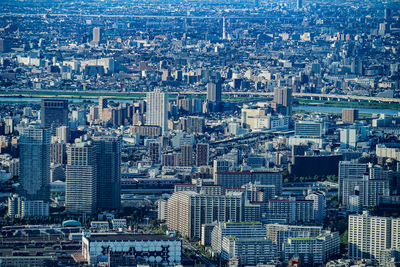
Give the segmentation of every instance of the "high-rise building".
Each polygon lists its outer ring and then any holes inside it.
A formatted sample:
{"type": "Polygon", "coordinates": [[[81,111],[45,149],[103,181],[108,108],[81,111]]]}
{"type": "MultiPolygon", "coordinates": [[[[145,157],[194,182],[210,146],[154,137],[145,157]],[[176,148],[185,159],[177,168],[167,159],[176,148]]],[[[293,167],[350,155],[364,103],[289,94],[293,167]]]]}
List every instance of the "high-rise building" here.
{"type": "Polygon", "coordinates": [[[116,209],[120,208],[121,202],[121,187],[120,183],[121,175],[120,171],[121,159],[121,147],[120,140],[113,137],[104,136],[100,137],[94,138],[93,143],[96,148],[97,181],[97,208],[106,209],[116,209]]]}
{"type": "Polygon", "coordinates": [[[157,164],[159,164],[161,160],[161,144],[158,142],[153,142],[149,144],[149,155],[152,162],[152,163],[157,164]]]}
{"type": "Polygon", "coordinates": [[[344,206],[349,208],[350,205],[349,200],[351,196],[355,195],[359,196],[360,206],[369,207],[377,205],[378,196],[384,193],[389,188],[389,184],[393,174],[391,171],[385,170],[379,166],[374,166],[371,164],[358,163],[351,161],[341,161],[339,164],[339,190],[338,194],[340,203],[344,206]]]}
{"type": "Polygon", "coordinates": [[[301,137],[320,138],[324,133],[324,127],[323,123],[319,122],[311,121],[299,121],[295,123],[295,135],[301,137]]]}
{"type": "Polygon", "coordinates": [[[343,148],[349,148],[354,149],[356,148],[357,140],[357,130],[355,129],[351,129],[345,128],[347,129],[341,129],[340,132],[340,146],[343,148]]]}
{"type": "Polygon", "coordinates": [[[207,166],[209,161],[209,145],[210,144],[200,143],[196,145],[196,166],[207,166]]]}
{"type": "Polygon", "coordinates": [[[168,94],[161,91],[157,89],[153,92],[149,92],[147,95],[147,102],[146,123],[147,125],[160,126],[164,135],[168,133],[168,94]]]}
{"type": "Polygon", "coordinates": [[[297,0],[297,10],[298,10],[302,8],[302,0],[297,0]]]}
{"type": "Polygon", "coordinates": [[[324,193],[320,191],[315,191],[317,192],[312,192],[307,195],[306,198],[308,200],[313,200],[314,202],[313,208],[314,212],[314,218],[316,222],[322,223],[323,219],[325,218],[326,212],[326,200],[325,195],[324,193]]]}
{"type": "Polygon", "coordinates": [[[184,236],[191,238],[201,238],[201,228],[202,224],[211,223],[215,221],[220,222],[225,222],[229,221],[234,222],[239,222],[244,220],[244,198],[242,193],[234,192],[224,195],[209,195],[201,194],[191,191],[183,191],[179,192],[175,192],[168,200],[167,225],[170,230],[175,230],[184,236]]]}
{"type": "Polygon", "coordinates": [[[102,38],[102,32],[100,27],[94,27],[93,30],[93,42],[98,44],[99,43],[101,42],[102,38]]]}
{"type": "Polygon", "coordinates": [[[181,166],[185,166],[190,167],[193,165],[193,155],[192,146],[187,144],[186,144],[182,146],[181,147],[181,166]]]}
{"type": "Polygon", "coordinates": [[[274,102],[277,106],[276,108],[278,112],[284,115],[289,115],[289,117],[292,113],[292,89],[287,87],[276,87],[274,90],[274,102]]]}
{"type": "Polygon", "coordinates": [[[207,100],[210,102],[216,103],[220,103],[222,99],[222,85],[220,81],[212,81],[207,84],[207,100]]]}
{"type": "Polygon", "coordinates": [[[56,99],[42,99],[41,104],[41,124],[44,128],[48,128],[52,126],[55,126],[68,125],[68,100],[56,99]]]}
{"type": "Polygon", "coordinates": [[[98,116],[100,120],[104,120],[103,117],[103,113],[108,107],[108,99],[102,96],[100,98],[99,96],[98,103],[98,116]]]}
{"type": "Polygon", "coordinates": [[[348,249],[349,257],[353,259],[369,259],[377,263],[382,263],[385,259],[385,252],[390,249],[399,249],[399,236],[398,227],[400,220],[399,218],[394,219],[389,217],[382,217],[372,216],[365,210],[361,215],[349,215],[348,232],[348,249]]]}
{"type": "Polygon", "coordinates": [[[28,200],[38,200],[49,201],[50,193],[49,189],[50,177],[50,133],[48,129],[44,129],[37,125],[31,125],[22,131],[19,143],[20,145],[20,174],[21,196],[26,198],[28,200]]]}
{"type": "Polygon", "coordinates": [[[358,110],[356,109],[343,109],[342,112],[342,121],[348,123],[354,123],[357,119],[358,121],[358,110]]]}
{"type": "Polygon", "coordinates": [[[50,162],[53,163],[61,164],[65,164],[67,160],[66,149],[66,144],[64,143],[56,142],[50,144],[50,162]]]}
{"type": "Polygon", "coordinates": [[[97,191],[97,180],[96,148],[90,141],[67,145],[67,150],[68,158],[66,168],[66,211],[74,213],[80,213],[91,214],[96,211],[97,191]]]}

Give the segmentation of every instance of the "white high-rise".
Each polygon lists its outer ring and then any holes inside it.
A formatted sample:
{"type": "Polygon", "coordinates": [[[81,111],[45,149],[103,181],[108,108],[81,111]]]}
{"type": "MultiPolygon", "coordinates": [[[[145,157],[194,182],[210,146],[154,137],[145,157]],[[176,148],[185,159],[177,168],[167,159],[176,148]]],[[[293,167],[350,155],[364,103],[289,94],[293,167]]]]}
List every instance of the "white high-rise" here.
{"type": "Polygon", "coordinates": [[[168,94],[161,91],[157,89],[153,92],[147,93],[147,102],[146,123],[147,125],[160,126],[164,135],[168,133],[168,94]]]}
{"type": "Polygon", "coordinates": [[[399,248],[399,225],[400,219],[398,218],[370,216],[366,210],[360,215],[349,215],[348,231],[349,257],[355,259],[369,259],[382,264],[385,259],[385,252],[391,249],[398,250],[399,248]]]}

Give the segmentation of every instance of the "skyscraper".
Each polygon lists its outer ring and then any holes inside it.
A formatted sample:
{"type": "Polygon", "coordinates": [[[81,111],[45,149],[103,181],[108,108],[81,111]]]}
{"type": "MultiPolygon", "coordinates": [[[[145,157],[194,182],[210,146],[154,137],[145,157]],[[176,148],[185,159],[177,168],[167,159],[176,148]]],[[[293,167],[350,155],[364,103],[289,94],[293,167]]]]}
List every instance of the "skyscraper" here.
{"type": "Polygon", "coordinates": [[[96,148],[90,141],[68,145],[67,150],[68,158],[66,168],[66,209],[68,212],[93,214],[96,210],[97,192],[97,177],[96,154],[96,148]]]}
{"type": "Polygon", "coordinates": [[[120,208],[121,201],[120,182],[121,145],[119,139],[112,137],[103,136],[94,138],[93,143],[96,148],[97,177],[97,208],[108,209],[115,209],[120,208]]]}
{"type": "Polygon", "coordinates": [[[210,102],[216,103],[220,103],[222,98],[221,96],[222,92],[222,87],[221,82],[217,81],[212,81],[207,84],[207,100],[210,102]]]}
{"type": "Polygon", "coordinates": [[[196,166],[207,166],[209,161],[209,145],[204,143],[200,143],[196,145],[196,166]]]}
{"type": "Polygon", "coordinates": [[[44,129],[37,125],[32,125],[22,130],[20,141],[20,174],[21,196],[29,200],[38,200],[49,201],[50,165],[50,133],[48,129],[44,129]]]}
{"type": "Polygon", "coordinates": [[[297,10],[298,10],[302,8],[302,0],[297,0],[297,10]]]}
{"type": "Polygon", "coordinates": [[[285,87],[276,87],[274,90],[274,102],[277,106],[276,109],[278,113],[282,113],[284,115],[289,115],[289,117],[292,113],[292,89],[285,87]]]}
{"type": "Polygon", "coordinates": [[[42,99],[41,104],[41,124],[44,128],[48,128],[52,126],[68,125],[68,100],[56,99],[42,99]]]}
{"type": "Polygon", "coordinates": [[[99,27],[94,27],[93,30],[93,42],[98,44],[99,43],[101,42],[102,36],[101,28],[99,27]]]}
{"type": "Polygon", "coordinates": [[[168,133],[168,94],[161,91],[157,89],[153,92],[149,92],[147,95],[147,102],[146,123],[147,125],[160,126],[164,135],[168,133]]]}
{"type": "Polygon", "coordinates": [[[181,146],[181,166],[185,166],[189,167],[192,166],[193,163],[192,158],[192,146],[190,145],[184,144],[186,145],[181,146]]]}
{"type": "Polygon", "coordinates": [[[103,120],[103,114],[104,108],[105,110],[108,106],[108,99],[102,96],[100,98],[99,96],[98,103],[98,115],[100,120],[103,120]]]}

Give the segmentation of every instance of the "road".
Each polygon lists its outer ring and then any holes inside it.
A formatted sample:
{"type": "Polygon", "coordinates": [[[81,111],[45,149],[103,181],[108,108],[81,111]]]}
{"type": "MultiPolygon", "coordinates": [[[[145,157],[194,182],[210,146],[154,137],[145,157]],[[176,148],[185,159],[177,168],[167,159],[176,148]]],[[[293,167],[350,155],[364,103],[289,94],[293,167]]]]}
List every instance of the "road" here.
{"type": "Polygon", "coordinates": [[[217,265],[215,265],[210,261],[206,258],[194,248],[191,245],[191,244],[186,241],[182,240],[182,245],[185,249],[189,250],[194,253],[195,253],[199,260],[207,266],[213,267],[217,265]]]}

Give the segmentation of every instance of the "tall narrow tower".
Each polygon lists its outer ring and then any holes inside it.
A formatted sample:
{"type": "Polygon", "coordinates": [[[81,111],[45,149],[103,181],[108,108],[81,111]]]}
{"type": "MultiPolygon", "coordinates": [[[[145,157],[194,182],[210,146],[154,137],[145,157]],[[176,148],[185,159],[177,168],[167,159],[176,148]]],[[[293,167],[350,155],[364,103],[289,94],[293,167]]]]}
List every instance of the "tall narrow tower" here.
{"type": "Polygon", "coordinates": [[[149,92],[147,95],[147,100],[146,123],[147,125],[151,125],[160,126],[164,135],[168,133],[168,94],[164,93],[157,89],[153,92],[149,92]]]}
{"type": "Polygon", "coordinates": [[[223,34],[222,39],[225,40],[226,40],[226,20],[224,15],[223,18],[223,34]]]}
{"type": "Polygon", "coordinates": [[[39,125],[31,125],[23,130],[20,139],[20,173],[21,195],[29,200],[38,200],[49,201],[50,193],[49,189],[50,177],[50,130],[41,128],[39,125]]]}

